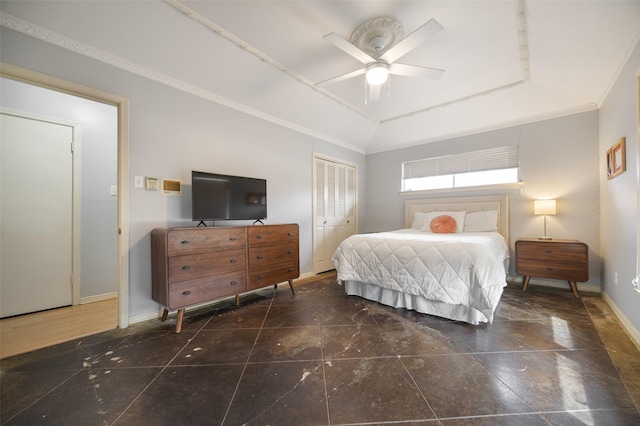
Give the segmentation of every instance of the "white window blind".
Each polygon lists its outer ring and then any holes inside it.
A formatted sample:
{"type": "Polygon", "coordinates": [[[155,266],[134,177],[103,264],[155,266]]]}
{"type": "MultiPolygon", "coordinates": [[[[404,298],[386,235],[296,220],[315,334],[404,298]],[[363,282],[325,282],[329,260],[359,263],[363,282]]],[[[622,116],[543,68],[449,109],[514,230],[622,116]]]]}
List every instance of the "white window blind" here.
{"type": "MultiPolygon", "coordinates": [[[[469,186],[469,177],[478,176],[478,172],[494,172],[510,170],[514,171],[508,179],[513,179],[514,172],[516,176],[519,163],[519,145],[508,146],[444,156],[404,162],[402,168],[403,190],[432,189],[434,185],[441,187],[469,186]],[[449,176],[449,179],[435,178],[449,176]],[[456,185],[456,176],[459,183],[456,185]]],[[[485,183],[505,183],[500,173],[482,173],[483,176],[488,176],[489,182],[483,181],[485,183]],[[492,182],[491,175],[495,176],[496,181],[492,182]]]]}

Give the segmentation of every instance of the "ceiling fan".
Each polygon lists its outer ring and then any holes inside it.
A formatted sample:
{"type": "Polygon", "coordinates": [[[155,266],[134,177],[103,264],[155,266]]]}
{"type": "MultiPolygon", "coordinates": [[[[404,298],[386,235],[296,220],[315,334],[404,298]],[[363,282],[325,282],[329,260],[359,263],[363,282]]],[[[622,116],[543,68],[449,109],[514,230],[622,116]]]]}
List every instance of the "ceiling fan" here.
{"type": "Polygon", "coordinates": [[[434,79],[440,78],[445,70],[412,65],[401,64],[394,62],[444,28],[435,19],[431,19],[405,38],[402,25],[398,20],[391,18],[374,18],[362,24],[353,32],[350,43],[335,33],[326,34],[323,38],[363,63],[365,67],[355,71],[326,80],[316,84],[318,87],[327,85],[365,74],[365,104],[379,99],[382,89],[385,85],[389,96],[389,74],[434,79]]]}

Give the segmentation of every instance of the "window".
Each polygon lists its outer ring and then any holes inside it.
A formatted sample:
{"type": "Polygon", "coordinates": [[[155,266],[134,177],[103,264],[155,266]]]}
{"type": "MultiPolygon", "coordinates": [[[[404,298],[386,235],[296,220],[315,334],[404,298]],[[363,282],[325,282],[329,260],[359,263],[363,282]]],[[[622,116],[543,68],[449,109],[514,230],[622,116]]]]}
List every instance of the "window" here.
{"type": "Polygon", "coordinates": [[[403,162],[402,167],[402,191],[413,191],[504,184],[518,182],[519,147],[517,145],[509,146],[432,158],[403,162]]]}

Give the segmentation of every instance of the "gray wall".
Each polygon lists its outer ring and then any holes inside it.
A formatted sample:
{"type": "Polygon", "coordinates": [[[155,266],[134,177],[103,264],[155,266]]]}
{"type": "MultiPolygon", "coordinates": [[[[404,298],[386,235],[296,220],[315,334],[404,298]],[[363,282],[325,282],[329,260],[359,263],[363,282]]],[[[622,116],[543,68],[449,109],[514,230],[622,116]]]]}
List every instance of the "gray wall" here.
{"type": "MultiPolygon", "coordinates": [[[[78,126],[80,130],[81,214],[81,262],[80,297],[83,298],[117,292],[116,268],[117,234],[117,198],[110,195],[110,187],[117,183],[117,111],[115,107],[6,79],[1,79],[0,106],[15,110],[61,120],[78,126]]],[[[31,167],[40,167],[35,162],[31,167]]]]}
{"type": "MultiPolygon", "coordinates": [[[[601,225],[601,237],[603,264],[603,287],[606,294],[636,330],[640,333],[640,296],[632,290],[631,280],[640,272],[636,269],[639,210],[638,212],[638,200],[640,189],[638,185],[639,161],[639,137],[636,133],[639,112],[637,79],[640,74],[640,44],[638,44],[609,93],[600,110],[600,140],[598,152],[600,157],[601,225]],[[610,181],[606,176],[606,151],[622,137],[626,137],[626,171],[610,181]],[[618,276],[618,285],[614,281],[615,272],[618,276]]],[[[640,335],[636,335],[636,340],[640,341],[640,335]]]]}
{"type": "MultiPolygon", "coordinates": [[[[19,66],[123,96],[129,98],[130,142],[129,156],[130,166],[130,246],[129,255],[130,305],[129,314],[133,321],[157,313],[159,307],[151,298],[150,231],[156,227],[191,225],[190,180],[191,169],[266,178],[268,182],[268,219],[265,223],[295,222],[300,225],[301,274],[312,273],[312,160],[314,152],[356,164],[358,171],[358,186],[364,186],[366,168],[364,155],[327,143],[151,81],[7,29],[0,28],[0,60],[19,66]],[[180,179],[186,184],[182,197],[172,197],[132,187],[135,175],[180,179]]],[[[364,224],[364,209],[359,208],[359,226],[364,224]]],[[[360,191],[358,203],[363,207],[365,191],[360,191]]]]}
{"type": "MultiPolygon", "coordinates": [[[[557,216],[548,216],[548,233],[556,238],[581,240],[589,246],[589,258],[590,281],[577,284],[583,290],[600,291],[600,278],[601,266],[599,236],[599,210],[598,111],[592,111],[583,113],[432,143],[367,156],[367,223],[366,232],[395,229],[403,227],[404,200],[409,197],[419,199],[419,195],[404,195],[400,194],[401,165],[403,161],[439,156],[481,149],[517,144],[520,148],[520,178],[524,183],[521,188],[484,191],[459,190],[435,194],[422,194],[423,197],[449,197],[486,194],[508,194],[510,201],[510,245],[513,254],[515,240],[519,238],[536,237],[543,232],[543,217],[533,216],[533,199],[557,198],[557,216]]],[[[568,287],[567,283],[532,279],[532,283],[568,287]]],[[[514,273],[515,262],[511,261],[511,272],[514,273]]]]}

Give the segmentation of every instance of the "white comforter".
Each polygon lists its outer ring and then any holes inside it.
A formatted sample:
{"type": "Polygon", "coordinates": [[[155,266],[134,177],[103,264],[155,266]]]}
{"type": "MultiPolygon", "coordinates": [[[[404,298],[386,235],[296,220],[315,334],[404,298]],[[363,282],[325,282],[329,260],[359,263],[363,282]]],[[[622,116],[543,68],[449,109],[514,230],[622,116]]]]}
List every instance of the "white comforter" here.
{"type": "Polygon", "coordinates": [[[336,267],[338,280],[362,282],[379,286],[383,288],[453,305],[461,305],[480,312],[490,324],[506,282],[506,273],[509,257],[509,249],[503,237],[497,233],[475,233],[433,234],[411,229],[389,232],[354,235],[342,242],[331,259],[336,267]]]}

